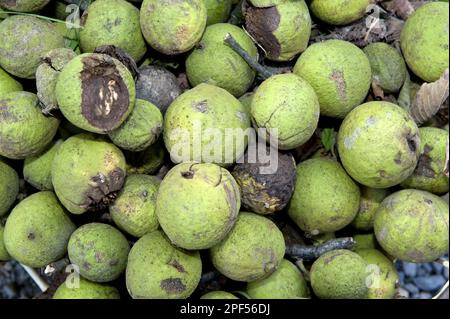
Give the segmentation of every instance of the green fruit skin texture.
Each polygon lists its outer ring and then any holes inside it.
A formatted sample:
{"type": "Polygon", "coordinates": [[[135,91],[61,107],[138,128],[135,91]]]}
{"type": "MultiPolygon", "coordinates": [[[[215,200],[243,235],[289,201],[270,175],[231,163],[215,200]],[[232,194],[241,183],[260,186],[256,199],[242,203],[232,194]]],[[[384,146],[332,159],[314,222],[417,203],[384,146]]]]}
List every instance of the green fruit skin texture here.
{"type": "Polygon", "coordinates": [[[282,74],[275,75],[264,81],[258,88],[253,96],[251,104],[251,114],[253,123],[258,127],[267,129],[272,146],[273,140],[277,141],[279,150],[287,150],[295,148],[305,143],[313,135],[318,123],[320,112],[319,102],[314,90],[305,80],[294,74],[282,74]],[[270,129],[278,129],[278,134],[274,136],[271,135],[270,129]]]}
{"type": "Polygon", "coordinates": [[[442,129],[431,127],[421,127],[419,129],[421,140],[419,161],[415,171],[400,185],[404,188],[413,188],[423,190],[437,194],[443,194],[449,192],[449,180],[444,172],[446,165],[446,149],[449,143],[448,131],[442,129]]]}
{"type": "Polygon", "coordinates": [[[114,144],[124,149],[135,152],[143,151],[158,140],[163,127],[163,117],[160,110],[153,104],[145,100],[137,99],[134,107],[131,113],[120,127],[108,133],[109,138],[110,137],[114,144]]]}
{"type": "Polygon", "coordinates": [[[0,7],[4,8],[8,10],[22,12],[34,12],[38,11],[48,4],[50,0],[16,0],[12,1],[2,0],[0,2],[0,7]]]}
{"type": "Polygon", "coordinates": [[[373,233],[363,234],[354,234],[353,238],[355,242],[354,250],[369,249],[375,249],[379,247],[374,233],[372,232],[373,233]]]}
{"type": "Polygon", "coordinates": [[[240,46],[252,57],[257,58],[258,54],[257,49],[249,36],[240,28],[234,25],[223,23],[217,23],[206,28],[205,32],[200,43],[200,47],[195,49],[191,52],[186,60],[186,71],[189,81],[194,87],[202,83],[208,83],[223,88],[236,97],[243,95],[251,86],[255,77],[255,73],[252,69],[233,49],[226,45],[223,41],[227,33],[231,34],[240,46]]]}
{"type": "Polygon", "coordinates": [[[5,246],[3,236],[4,238],[4,227],[1,223],[0,226],[0,261],[7,261],[11,259],[11,257],[7,251],[5,246]]]}
{"type": "Polygon", "coordinates": [[[367,0],[350,0],[352,1],[344,0],[312,0],[310,4],[310,9],[316,17],[325,22],[332,25],[344,25],[349,24],[361,18],[365,15],[367,6],[368,7],[371,1],[367,0]]]}
{"type": "Polygon", "coordinates": [[[360,191],[358,187],[348,175],[339,163],[333,160],[324,158],[315,158],[304,161],[297,166],[297,172],[295,189],[290,204],[288,214],[302,230],[315,235],[322,233],[333,232],[341,229],[351,223],[358,211],[360,200],[360,191]]]}
{"type": "Polygon", "coordinates": [[[52,299],[121,299],[118,291],[115,287],[104,285],[99,283],[91,282],[81,277],[79,279],[79,287],[75,287],[67,286],[66,282],[62,283],[55,292],[52,299]]]}
{"type": "Polygon", "coordinates": [[[36,95],[32,93],[20,91],[21,92],[11,92],[0,97],[0,155],[12,159],[23,159],[27,157],[37,155],[46,148],[56,134],[59,124],[59,120],[54,117],[47,117],[43,115],[38,105],[38,99],[36,95]]]}
{"type": "Polygon", "coordinates": [[[372,80],[387,93],[397,93],[401,88],[405,80],[407,72],[405,62],[402,56],[394,47],[382,42],[368,44],[363,50],[370,62],[372,71],[372,80]]]}
{"type": "Polygon", "coordinates": [[[189,161],[210,162],[221,164],[229,164],[234,162],[244,154],[247,144],[247,140],[242,140],[240,134],[234,129],[241,129],[244,133],[250,126],[250,121],[246,109],[238,100],[225,90],[209,84],[203,83],[177,97],[169,107],[165,115],[163,133],[165,145],[171,156],[173,162],[189,161]],[[212,147],[211,136],[207,132],[212,130],[220,133],[219,138],[212,139],[222,143],[222,148],[216,151],[216,146],[212,147]],[[189,159],[182,155],[187,153],[186,148],[190,153],[189,159]],[[202,152],[195,151],[201,143],[202,152]],[[200,131],[199,125],[201,125],[201,133],[195,131],[200,131]],[[181,130],[183,134],[177,134],[181,130]]]}
{"type": "Polygon", "coordinates": [[[210,292],[209,292],[200,297],[200,299],[239,299],[239,298],[232,294],[228,292],[224,291],[212,291],[210,292]]]}
{"type": "MultiPolygon", "coordinates": [[[[100,134],[104,134],[117,128],[122,124],[132,111],[135,103],[135,85],[134,80],[130,72],[121,62],[116,59],[104,54],[84,53],[73,58],[63,69],[59,75],[55,90],[57,102],[61,111],[66,119],[76,126],[84,130],[100,134]],[[89,94],[83,90],[81,77],[86,68],[84,63],[88,64],[95,63],[100,65],[106,63],[117,71],[119,79],[126,87],[128,94],[128,103],[125,110],[123,110],[113,118],[106,122],[104,127],[90,120],[84,115],[82,98],[83,94],[89,94]]],[[[106,103],[108,98],[107,93],[109,88],[101,86],[90,87],[90,89],[99,91],[95,93],[99,95],[102,88],[105,96],[101,103],[106,103]]],[[[102,72],[101,75],[106,79],[109,71],[104,71],[98,66],[98,72],[102,72]]],[[[111,104],[111,111],[114,112],[115,108],[119,107],[118,102],[111,104]]],[[[93,108],[93,105],[87,105],[86,108],[93,108]]],[[[116,87],[113,92],[118,93],[116,87]]],[[[102,114],[107,111],[103,109],[102,114]]],[[[94,92],[90,93],[94,96],[94,92]]]]}
{"type": "Polygon", "coordinates": [[[402,51],[409,68],[419,77],[428,82],[437,81],[449,66],[449,4],[441,2],[434,2],[425,4],[415,11],[407,20],[401,32],[400,41],[402,51]]]}
{"type": "Polygon", "coordinates": [[[392,261],[381,252],[375,249],[362,249],[355,252],[364,259],[368,265],[368,271],[367,272],[372,280],[368,293],[368,299],[393,299],[396,292],[396,284],[399,279],[397,271],[392,261]]]}
{"type": "Polygon", "coordinates": [[[163,180],[158,191],[156,206],[156,212],[160,225],[173,244],[184,249],[208,249],[223,240],[235,223],[240,207],[240,189],[233,177],[226,169],[211,163],[183,163],[172,168],[163,180]]]}
{"type": "Polygon", "coordinates": [[[0,161],[0,182],[1,180],[0,187],[0,216],[6,214],[15,201],[19,192],[19,179],[18,175],[15,170],[8,165],[0,161]]]}
{"type": "Polygon", "coordinates": [[[231,9],[232,5],[232,0],[204,0],[206,6],[207,12],[207,20],[206,25],[210,25],[223,22],[227,20],[230,14],[231,9]]]}
{"type": "Polygon", "coordinates": [[[366,279],[368,274],[366,270],[367,265],[364,259],[357,254],[347,250],[338,249],[326,253],[321,256],[313,263],[310,274],[311,286],[316,296],[321,299],[365,299],[368,295],[368,288],[366,285],[366,279]]]}
{"type": "Polygon", "coordinates": [[[389,191],[386,189],[377,189],[364,186],[361,186],[361,193],[360,204],[358,212],[355,218],[352,222],[352,226],[356,229],[363,231],[368,231],[373,229],[373,222],[375,214],[381,202],[389,195],[389,191]]]}
{"type": "Polygon", "coordinates": [[[171,244],[162,231],[155,231],[145,235],[136,242],[130,251],[126,273],[126,283],[128,291],[133,299],[183,299],[189,297],[196,288],[200,280],[202,271],[202,262],[198,251],[187,251],[178,249],[171,244]]]}
{"type": "Polygon", "coordinates": [[[423,191],[411,189],[405,189],[397,192],[387,197],[381,204],[376,214],[374,222],[374,229],[377,240],[384,250],[389,254],[401,260],[419,263],[432,262],[448,252],[449,244],[449,208],[447,203],[439,197],[430,193],[423,191]]]}
{"type": "Polygon", "coordinates": [[[125,156],[127,161],[126,166],[126,170],[128,174],[152,174],[156,172],[161,166],[164,162],[165,149],[162,142],[158,142],[153,144],[145,150],[141,152],[125,152],[125,156]]]}
{"type": "Polygon", "coordinates": [[[395,104],[379,101],[381,102],[369,102],[359,106],[349,113],[340,126],[337,143],[340,158],[344,167],[350,176],[363,185],[374,188],[387,188],[398,184],[405,180],[414,170],[418,161],[420,139],[418,126],[407,112],[395,104]]]}
{"type": "Polygon", "coordinates": [[[215,246],[210,249],[210,256],[213,264],[217,270],[227,277],[233,280],[246,282],[250,282],[268,277],[271,274],[278,268],[283,258],[285,251],[285,242],[282,233],[273,222],[265,217],[256,214],[245,212],[241,212],[234,226],[225,239],[215,246]]]}
{"type": "Polygon", "coordinates": [[[339,40],[328,40],[320,43],[313,44],[307,48],[297,61],[294,67],[294,73],[306,80],[314,89],[319,99],[320,106],[322,115],[338,118],[343,118],[354,108],[363,102],[369,90],[372,76],[370,63],[363,51],[350,42],[339,40]]]}
{"type": "Polygon", "coordinates": [[[250,116],[251,112],[251,104],[254,94],[254,92],[250,92],[246,93],[240,97],[239,96],[239,100],[243,106],[244,106],[247,111],[247,112],[250,116]]]}
{"type": "Polygon", "coordinates": [[[284,299],[307,298],[309,297],[309,290],[306,282],[302,274],[295,265],[284,258],[277,270],[268,277],[267,278],[254,281],[247,284],[247,294],[253,299],[284,299]]]}
{"type": "Polygon", "coordinates": [[[82,226],[75,231],[70,238],[67,249],[71,263],[78,266],[80,275],[89,280],[95,282],[108,282],[116,279],[122,274],[126,267],[127,263],[127,258],[130,248],[128,241],[120,231],[110,225],[99,223],[90,223],[82,226]]]}
{"type": "Polygon", "coordinates": [[[105,195],[120,190],[124,182],[126,165],[124,156],[120,150],[114,145],[92,135],[83,133],[78,135],[72,136],[63,143],[58,150],[52,164],[52,183],[59,200],[72,214],[81,214],[90,209],[94,205],[101,202],[105,195]]]}
{"type": "Polygon", "coordinates": [[[189,51],[201,38],[206,26],[207,16],[207,10],[204,0],[193,0],[189,1],[175,0],[144,0],[141,7],[140,14],[140,19],[141,29],[145,39],[154,49],[167,55],[174,55],[189,51]]]}
{"type": "Polygon", "coordinates": [[[12,211],[7,220],[4,231],[4,243],[7,250],[11,257],[21,263],[34,268],[43,267],[50,263],[58,260],[65,255],[69,238],[75,229],[74,225],[71,221],[53,193],[48,191],[33,194],[21,201],[12,211]]]}
{"type": "Polygon", "coordinates": [[[42,191],[47,190],[53,190],[52,177],[52,163],[57,151],[61,145],[63,141],[62,140],[58,140],[51,144],[47,150],[42,153],[38,155],[33,157],[29,157],[25,159],[23,167],[23,175],[25,180],[34,187],[42,191]]]}
{"type": "Polygon", "coordinates": [[[0,66],[9,73],[18,77],[28,79],[34,79],[36,70],[41,61],[41,57],[49,51],[55,48],[64,47],[64,38],[51,23],[35,17],[17,15],[13,15],[0,22],[0,39],[3,39],[0,43],[0,66]]]}
{"type": "Polygon", "coordinates": [[[13,78],[1,68],[0,69],[0,97],[4,94],[17,91],[22,91],[23,89],[22,85],[17,81],[13,78]]]}
{"type": "Polygon", "coordinates": [[[114,45],[122,49],[129,54],[134,60],[138,61],[143,57],[146,52],[146,44],[140,29],[140,19],[139,10],[127,1],[121,0],[97,0],[89,6],[83,15],[82,20],[82,28],[80,31],[80,44],[82,52],[93,52],[95,48],[104,45],[114,45]]]}
{"type": "Polygon", "coordinates": [[[140,174],[136,174],[127,176],[124,185],[113,204],[109,206],[110,215],[117,226],[122,230],[135,237],[141,237],[147,233],[151,232],[157,229],[159,225],[155,211],[156,205],[156,197],[160,181],[157,177],[140,174]]]}
{"type": "Polygon", "coordinates": [[[289,0],[249,0],[249,1],[253,6],[262,8],[275,6],[285,2],[291,1],[289,0]]]}

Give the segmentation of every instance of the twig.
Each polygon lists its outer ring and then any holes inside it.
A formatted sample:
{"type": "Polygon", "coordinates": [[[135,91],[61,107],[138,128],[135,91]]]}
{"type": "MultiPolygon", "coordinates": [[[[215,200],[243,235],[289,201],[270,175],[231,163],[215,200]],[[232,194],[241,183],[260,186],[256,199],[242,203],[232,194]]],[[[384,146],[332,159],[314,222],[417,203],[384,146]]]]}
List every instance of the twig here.
{"type": "Polygon", "coordinates": [[[293,244],[286,247],[286,254],[294,258],[300,258],[306,260],[310,260],[315,259],[327,252],[338,249],[351,249],[355,245],[355,241],[351,237],[342,238],[334,239],[328,241],[320,245],[316,246],[306,246],[297,244],[293,244]]]}
{"type": "Polygon", "coordinates": [[[33,280],[42,292],[44,292],[48,290],[49,286],[39,275],[34,269],[22,264],[21,265],[28,274],[33,280]]]}

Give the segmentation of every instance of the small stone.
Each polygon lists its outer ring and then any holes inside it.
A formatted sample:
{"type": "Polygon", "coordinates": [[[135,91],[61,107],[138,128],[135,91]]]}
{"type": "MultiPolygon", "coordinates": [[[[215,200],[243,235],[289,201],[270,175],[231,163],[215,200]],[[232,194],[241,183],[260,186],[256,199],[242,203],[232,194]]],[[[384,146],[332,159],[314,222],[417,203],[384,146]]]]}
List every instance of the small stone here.
{"type": "Polygon", "coordinates": [[[420,294],[419,292],[418,299],[430,299],[432,298],[432,294],[425,292],[421,292],[420,294]]]}
{"type": "Polygon", "coordinates": [[[445,268],[445,266],[442,272],[443,277],[446,278],[447,281],[449,278],[449,268],[445,268]]]}
{"type": "Polygon", "coordinates": [[[415,277],[417,273],[417,265],[414,263],[407,262],[403,262],[403,270],[406,276],[411,277],[415,277]]]}
{"type": "Polygon", "coordinates": [[[421,266],[427,273],[431,273],[433,270],[432,264],[430,263],[424,263],[426,264],[422,264],[421,266]]]}
{"type": "Polygon", "coordinates": [[[419,291],[418,287],[411,283],[409,283],[405,285],[402,287],[408,291],[408,292],[412,294],[416,294],[420,292],[419,291]]]}
{"type": "Polygon", "coordinates": [[[443,272],[443,270],[444,266],[441,264],[437,262],[433,262],[435,263],[432,263],[432,268],[433,266],[434,273],[439,274],[443,272]]]}
{"type": "Polygon", "coordinates": [[[419,289],[429,292],[433,292],[437,290],[442,287],[445,283],[446,279],[442,276],[438,275],[432,275],[434,276],[422,277],[418,277],[414,279],[414,283],[416,284],[419,289]]]}
{"type": "Polygon", "coordinates": [[[410,295],[408,291],[403,288],[399,288],[397,292],[397,296],[401,298],[409,298],[409,294],[410,295]]]}

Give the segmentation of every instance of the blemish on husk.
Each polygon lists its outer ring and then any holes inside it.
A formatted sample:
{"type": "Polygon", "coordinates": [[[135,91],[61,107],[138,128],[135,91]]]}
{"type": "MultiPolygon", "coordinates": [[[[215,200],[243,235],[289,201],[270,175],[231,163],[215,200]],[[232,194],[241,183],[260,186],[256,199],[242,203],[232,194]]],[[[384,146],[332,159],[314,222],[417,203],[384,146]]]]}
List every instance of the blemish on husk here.
{"type": "Polygon", "coordinates": [[[169,294],[176,294],[185,291],[186,287],[182,282],[180,278],[169,278],[161,281],[160,286],[163,290],[164,290],[169,294]]]}
{"type": "Polygon", "coordinates": [[[168,262],[168,266],[169,265],[175,268],[178,272],[182,273],[186,272],[184,268],[177,260],[173,259],[172,259],[168,262]]]}
{"type": "Polygon", "coordinates": [[[335,69],[330,76],[330,79],[335,82],[336,87],[339,95],[342,100],[346,100],[347,96],[346,95],[346,83],[345,81],[343,72],[335,69]]]}
{"type": "Polygon", "coordinates": [[[124,181],[125,173],[122,169],[118,168],[112,171],[106,176],[102,174],[99,174],[91,178],[92,183],[90,187],[85,194],[87,201],[86,207],[88,211],[96,211],[104,209],[108,207],[116,198],[119,191],[122,187],[124,181]]]}
{"type": "Polygon", "coordinates": [[[193,109],[202,113],[206,113],[208,109],[208,105],[207,100],[203,100],[198,102],[193,102],[192,105],[193,109]]]}
{"type": "Polygon", "coordinates": [[[424,147],[424,151],[419,157],[418,163],[414,172],[415,175],[422,176],[430,178],[435,178],[436,174],[432,168],[431,166],[432,162],[432,160],[429,155],[430,151],[431,153],[432,147],[427,144],[424,147]]]}

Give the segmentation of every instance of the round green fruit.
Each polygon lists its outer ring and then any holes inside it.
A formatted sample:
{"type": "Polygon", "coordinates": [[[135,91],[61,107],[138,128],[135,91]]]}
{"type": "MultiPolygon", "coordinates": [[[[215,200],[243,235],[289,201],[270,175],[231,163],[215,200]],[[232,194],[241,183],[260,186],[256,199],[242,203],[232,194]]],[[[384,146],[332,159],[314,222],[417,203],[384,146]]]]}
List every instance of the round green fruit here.
{"type": "Polygon", "coordinates": [[[224,89],[208,84],[202,83],[180,95],[169,107],[165,116],[163,133],[165,145],[171,156],[172,162],[186,162],[191,161],[216,163],[221,165],[230,164],[234,162],[243,155],[247,144],[246,132],[250,127],[250,120],[244,106],[233,96],[224,89]]]}
{"type": "Polygon", "coordinates": [[[80,275],[89,280],[95,282],[108,282],[116,279],[122,274],[126,267],[128,254],[130,249],[129,243],[123,234],[115,228],[109,225],[100,223],[90,223],[82,226],[73,232],[71,236],[67,247],[69,258],[71,263],[78,266],[80,275]]]}
{"type": "Polygon", "coordinates": [[[4,227],[0,222],[0,261],[7,261],[11,259],[11,257],[7,251],[5,246],[4,243],[4,227]]]}
{"type": "Polygon", "coordinates": [[[210,292],[205,294],[200,297],[200,299],[239,299],[239,298],[232,294],[228,292],[224,291],[212,291],[210,292]]]}
{"type": "Polygon", "coordinates": [[[207,20],[206,25],[210,25],[223,22],[227,20],[230,14],[232,5],[232,0],[204,0],[206,6],[207,12],[207,20]]]}
{"type": "Polygon", "coordinates": [[[64,39],[53,24],[47,21],[31,16],[15,15],[11,15],[0,23],[0,37],[2,40],[0,43],[0,66],[9,73],[21,78],[34,79],[36,70],[41,61],[41,59],[46,53],[55,48],[60,48],[64,47],[64,39]]]}
{"type": "Polygon", "coordinates": [[[131,112],[135,103],[135,84],[131,73],[120,61],[105,54],[85,53],[74,58],[64,67],[58,78],[55,90],[57,102],[62,113],[73,125],[90,132],[104,134],[117,128],[122,124],[131,112]]]}
{"type": "Polygon", "coordinates": [[[247,284],[247,294],[253,299],[284,299],[307,298],[309,297],[309,290],[306,282],[302,274],[295,265],[284,258],[276,271],[272,273],[269,277],[251,282],[247,284]]]}
{"type": "Polygon", "coordinates": [[[411,189],[399,191],[387,197],[381,204],[375,216],[374,225],[374,231],[378,242],[387,253],[401,260],[419,263],[432,262],[448,252],[449,244],[449,208],[447,203],[439,197],[430,193],[423,191],[411,189]]]}
{"type": "Polygon", "coordinates": [[[136,174],[127,176],[124,185],[113,204],[109,208],[110,215],[117,226],[122,230],[135,237],[141,237],[146,234],[157,229],[159,225],[155,211],[157,191],[160,183],[159,179],[153,176],[136,174]]]}
{"type": "Polygon", "coordinates": [[[101,138],[89,134],[83,133],[69,138],[61,145],[56,154],[52,164],[52,183],[59,199],[64,206],[73,214],[81,214],[87,211],[97,210],[105,208],[114,200],[117,193],[122,187],[125,179],[126,166],[124,156],[120,150],[112,144],[105,141],[101,138]]]}
{"type": "Polygon", "coordinates": [[[315,158],[304,161],[297,166],[296,183],[295,190],[290,203],[288,214],[301,229],[313,235],[317,235],[321,233],[333,232],[343,228],[352,222],[358,211],[360,200],[360,191],[358,187],[348,175],[339,163],[333,160],[325,158],[315,158]]]}
{"type": "Polygon", "coordinates": [[[285,2],[290,1],[288,0],[249,0],[250,3],[254,6],[260,8],[270,7],[278,5],[285,2]]]}
{"type": "Polygon", "coordinates": [[[250,282],[267,277],[275,271],[279,266],[285,253],[285,242],[282,233],[272,221],[260,215],[245,212],[241,212],[234,226],[225,239],[215,246],[210,249],[211,260],[214,266],[225,276],[233,280],[246,282],[250,282]]]}
{"type": "Polygon", "coordinates": [[[333,25],[345,25],[355,21],[363,17],[366,13],[366,9],[372,1],[368,0],[354,0],[350,1],[346,0],[312,0],[310,4],[310,8],[314,15],[324,22],[333,25]]]}
{"type": "Polygon", "coordinates": [[[253,123],[259,128],[265,129],[262,138],[268,138],[272,146],[276,146],[282,150],[287,150],[295,148],[303,144],[310,139],[317,127],[320,111],[319,101],[313,89],[305,80],[294,74],[281,74],[273,76],[261,83],[253,96],[251,104],[251,114],[253,123]]]}
{"type": "Polygon", "coordinates": [[[401,185],[404,188],[412,188],[424,190],[436,194],[443,194],[449,192],[449,178],[445,175],[446,163],[446,155],[448,151],[449,139],[448,132],[442,129],[431,127],[419,127],[420,137],[420,153],[418,163],[414,171],[401,185]]]}
{"type": "Polygon", "coordinates": [[[352,222],[352,226],[356,229],[364,231],[373,230],[373,222],[375,214],[381,202],[389,195],[389,191],[386,189],[379,189],[361,186],[361,196],[359,208],[358,212],[355,218],[352,222]]]}
{"type": "Polygon", "coordinates": [[[0,155],[12,159],[22,159],[36,155],[43,151],[51,141],[56,134],[59,124],[59,120],[54,117],[48,117],[43,115],[38,105],[38,99],[36,95],[28,92],[19,91],[5,94],[0,97],[0,155]]]}
{"type": "Polygon", "coordinates": [[[19,192],[19,179],[18,175],[15,170],[5,163],[0,160],[0,181],[1,179],[0,188],[0,216],[6,214],[15,201],[19,192]]]}
{"type": "Polygon", "coordinates": [[[258,54],[256,47],[249,36],[240,28],[234,25],[225,23],[219,23],[207,27],[200,43],[200,45],[191,52],[186,60],[186,73],[191,84],[195,86],[201,83],[208,83],[222,88],[226,90],[236,97],[240,96],[246,92],[252,84],[255,78],[255,73],[249,65],[230,47],[224,43],[225,35],[230,34],[245,51],[252,57],[257,58],[258,54]]]}
{"type": "Polygon", "coordinates": [[[294,67],[294,73],[306,80],[313,88],[319,99],[321,115],[339,118],[344,118],[347,113],[364,101],[369,90],[372,76],[370,63],[364,52],[352,43],[340,40],[329,40],[322,42],[313,44],[307,48],[297,61],[294,67]]]}
{"type": "Polygon", "coordinates": [[[46,266],[50,263],[58,260],[65,255],[69,238],[75,229],[75,227],[58,201],[55,195],[51,192],[46,191],[36,193],[26,198],[22,201],[13,209],[6,222],[4,233],[4,243],[7,250],[11,257],[19,262],[31,267],[37,268],[46,266]]]}
{"type": "Polygon", "coordinates": [[[140,14],[140,19],[141,29],[146,41],[155,49],[160,52],[167,55],[174,55],[189,51],[197,44],[201,37],[206,26],[207,16],[207,10],[204,0],[177,1],[161,0],[144,0],[141,7],[140,14]]]}
{"type": "Polygon", "coordinates": [[[401,48],[406,61],[410,69],[419,77],[428,82],[435,81],[441,77],[444,72],[449,66],[449,4],[441,2],[434,2],[425,4],[415,11],[407,20],[402,30],[400,40],[401,48]]]}
{"type": "Polygon", "coordinates": [[[22,91],[23,89],[22,85],[7,73],[1,68],[0,69],[0,97],[4,94],[17,91],[22,91]]]}
{"type": "Polygon", "coordinates": [[[420,140],[419,130],[415,122],[405,110],[398,106],[388,102],[377,101],[363,104],[351,111],[341,124],[338,135],[337,144],[340,158],[343,165],[350,176],[363,185],[374,188],[387,188],[398,184],[405,180],[414,170],[418,161],[420,140]]]}
{"type": "Polygon", "coordinates": [[[181,299],[189,297],[196,288],[200,281],[202,269],[202,262],[198,251],[186,251],[178,249],[172,245],[162,231],[155,231],[145,235],[136,242],[130,251],[126,273],[126,283],[128,291],[133,299],[158,299],[162,298],[173,299],[181,299]]]}
{"type": "Polygon", "coordinates": [[[95,48],[104,45],[113,45],[122,49],[129,54],[134,60],[138,61],[143,57],[146,52],[146,44],[140,29],[140,21],[139,10],[130,3],[124,0],[98,0],[90,4],[81,17],[80,42],[82,52],[93,52],[95,48]]]}
{"type": "Polygon", "coordinates": [[[374,249],[378,248],[378,244],[374,233],[372,232],[373,233],[363,234],[357,234],[353,235],[353,238],[355,242],[354,250],[369,249],[374,249]]]}
{"type": "Polygon", "coordinates": [[[126,159],[126,170],[128,174],[152,174],[156,173],[158,169],[164,164],[165,149],[163,144],[160,139],[159,141],[152,145],[146,149],[140,152],[123,151],[126,159]]]}
{"type": "Polygon", "coordinates": [[[156,203],[156,213],[161,227],[173,244],[184,249],[206,249],[218,244],[228,233],[235,223],[240,207],[240,192],[239,187],[232,176],[226,169],[211,163],[182,163],[171,169],[163,180],[158,191],[156,203]]]}
{"type": "Polygon", "coordinates": [[[367,298],[368,292],[368,288],[366,284],[367,272],[367,264],[364,259],[357,254],[348,250],[338,249],[326,253],[321,256],[313,263],[310,274],[311,285],[315,295],[321,299],[363,299],[367,298]]]}
{"type": "Polygon", "coordinates": [[[50,0],[12,0],[14,1],[8,0],[0,0],[0,7],[8,10],[22,12],[34,12],[38,11],[44,7],[48,4],[50,0]]]}
{"type": "Polygon", "coordinates": [[[53,299],[121,299],[118,290],[114,287],[102,284],[89,281],[80,277],[79,280],[79,285],[73,287],[66,282],[63,283],[58,287],[53,296],[53,299]]]}

